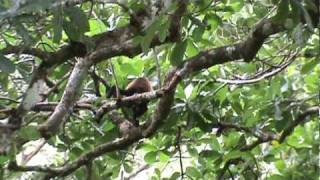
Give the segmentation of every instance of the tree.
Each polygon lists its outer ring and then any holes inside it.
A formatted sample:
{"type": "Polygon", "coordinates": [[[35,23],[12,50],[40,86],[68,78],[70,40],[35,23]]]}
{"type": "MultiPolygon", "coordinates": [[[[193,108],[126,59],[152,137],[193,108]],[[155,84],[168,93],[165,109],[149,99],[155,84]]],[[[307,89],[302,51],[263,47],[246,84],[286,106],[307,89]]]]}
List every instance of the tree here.
{"type": "Polygon", "coordinates": [[[317,179],[319,175],[319,123],[317,117],[319,110],[318,100],[320,67],[319,62],[319,0],[248,1],[238,0],[193,0],[138,1],[96,0],[75,0],[63,1],[41,0],[15,1],[1,0],[0,19],[1,32],[0,41],[0,106],[0,155],[1,179],[9,179],[22,175],[16,172],[34,171],[43,173],[43,179],[67,177],[78,179],[101,179],[130,178],[148,171],[154,173],[146,177],[152,179],[303,179],[317,179]],[[136,94],[118,99],[105,98],[112,85],[123,89],[132,78],[143,77],[151,79],[155,91],[136,94]],[[36,155],[45,144],[50,144],[57,150],[66,154],[65,158],[49,165],[28,165],[28,161],[36,155]],[[140,127],[133,126],[124,111],[125,105],[142,100],[150,100],[149,109],[140,119],[140,127]],[[41,144],[25,157],[20,163],[16,157],[25,151],[23,145],[39,138],[41,144]],[[176,162],[180,165],[165,173],[166,166],[176,162]]]}

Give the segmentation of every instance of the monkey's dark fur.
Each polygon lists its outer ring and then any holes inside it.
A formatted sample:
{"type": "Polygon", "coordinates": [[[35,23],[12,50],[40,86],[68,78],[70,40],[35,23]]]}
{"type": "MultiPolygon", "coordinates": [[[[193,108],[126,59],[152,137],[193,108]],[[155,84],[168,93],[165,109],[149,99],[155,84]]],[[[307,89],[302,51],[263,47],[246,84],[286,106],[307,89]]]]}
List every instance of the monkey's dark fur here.
{"type": "MultiPolygon", "coordinates": [[[[119,88],[119,92],[121,96],[133,96],[131,95],[147,92],[153,91],[153,89],[150,82],[147,78],[142,77],[134,80],[130,82],[124,90],[119,88]]],[[[143,115],[148,109],[148,100],[141,100],[137,102],[136,102],[126,105],[126,107],[130,108],[132,111],[132,118],[133,119],[129,118],[135,126],[139,126],[139,122],[137,118],[143,115]]],[[[107,96],[108,97],[117,97],[116,88],[113,86],[107,96]]]]}

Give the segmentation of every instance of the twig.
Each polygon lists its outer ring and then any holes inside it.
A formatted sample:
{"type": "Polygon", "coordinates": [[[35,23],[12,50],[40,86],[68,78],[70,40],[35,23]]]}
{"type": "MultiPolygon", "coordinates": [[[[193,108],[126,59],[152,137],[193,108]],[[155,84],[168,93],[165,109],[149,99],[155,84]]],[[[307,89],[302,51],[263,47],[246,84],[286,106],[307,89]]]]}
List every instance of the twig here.
{"type": "Polygon", "coordinates": [[[40,144],[36,147],[34,151],[31,152],[31,153],[24,157],[21,164],[24,165],[28,163],[41,149],[46,143],[46,140],[43,138],[40,139],[40,144]]]}
{"type": "Polygon", "coordinates": [[[180,141],[181,143],[181,127],[179,126],[178,128],[176,140],[176,146],[178,150],[179,156],[180,169],[180,173],[181,179],[184,179],[184,173],[183,168],[182,155],[180,141]]]}
{"type": "Polygon", "coordinates": [[[119,99],[120,97],[120,93],[119,86],[116,76],[114,69],[114,67],[111,61],[110,60],[110,65],[114,80],[115,80],[116,92],[116,98],[119,99]]]}
{"type": "Polygon", "coordinates": [[[309,116],[313,114],[319,113],[317,114],[320,115],[320,106],[313,106],[315,107],[311,107],[306,110],[295,119],[289,126],[285,128],[281,135],[279,139],[279,142],[282,143],[285,139],[288,136],[292,133],[296,126],[297,126],[301,123],[309,116]]]}
{"type": "Polygon", "coordinates": [[[144,165],[139,168],[138,169],[138,170],[129,175],[126,179],[125,177],[125,180],[129,180],[133,178],[139,174],[141,172],[151,167],[149,166],[151,165],[146,164],[144,165]]]}
{"type": "Polygon", "coordinates": [[[153,53],[155,58],[157,71],[158,81],[158,88],[161,88],[162,87],[161,80],[161,69],[160,64],[159,60],[160,62],[158,55],[159,53],[156,48],[153,48],[153,53]]]}
{"type": "Polygon", "coordinates": [[[5,100],[10,101],[16,103],[20,103],[20,102],[14,99],[8,97],[0,96],[0,100],[5,100]]]}
{"type": "Polygon", "coordinates": [[[87,163],[86,168],[86,180],[92,180],[92,161],[91,161],[87,163]]]}
{"type": "Polygon", "coordinates": [[[70,73],[69,73],[65,75],[56,83],[49,89],[44,94],[45,97],[52,93],[52,92],[56,92],[59,86],[67,79],[68,79],[68,78],[70,75],[70,73]]]}
{"type": "MultiPolygon", "coordinates": [[[[253,78],[243,79],[231,79],[233,80],[227,79],[217,78],[216,81],[219,82],[230,84],[238,84],[236,85],[245,84],[251,84],[255,83],[264,79],[266,79],[273,76],[277,74],[283,70],[287,67],[294,61],[296,56],[297,56],[297,53],[296,53],[290,57],[289,60],[288,60],[280,65],[278,65],[279,67],[274,70],[270,71],[270,69],[265,71],[258,76],[253,78]]],[[[272,67],[271,69],[273,69],[272,67]]]]}

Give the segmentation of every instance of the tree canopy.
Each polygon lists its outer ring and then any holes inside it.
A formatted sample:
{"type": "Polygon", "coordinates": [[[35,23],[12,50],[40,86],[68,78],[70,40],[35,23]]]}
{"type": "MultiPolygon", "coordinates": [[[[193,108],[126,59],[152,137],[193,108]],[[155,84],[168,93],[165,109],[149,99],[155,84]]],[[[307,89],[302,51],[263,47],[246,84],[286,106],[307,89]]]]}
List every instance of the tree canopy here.
{"type": "Polygon", "coordinates": [[[319,0],[311,0],[165,0],[0,0],[0,179],[32,178],[55,179],[66,177],[73,179],[226,179],[315,179],[319,179],[319,133],[320,21],[319,0]],[[140,77],[149,78],[154,91],[134,94],[129,96],[107,97],[112,88],[124,89],[129,82],[140,77]],[[148,111],[138,118],[140,126],[132,125],[132,111],[128,105],[149,100],[148,111]],[[42,159],[31,162],[42,154],[42,159]]]}

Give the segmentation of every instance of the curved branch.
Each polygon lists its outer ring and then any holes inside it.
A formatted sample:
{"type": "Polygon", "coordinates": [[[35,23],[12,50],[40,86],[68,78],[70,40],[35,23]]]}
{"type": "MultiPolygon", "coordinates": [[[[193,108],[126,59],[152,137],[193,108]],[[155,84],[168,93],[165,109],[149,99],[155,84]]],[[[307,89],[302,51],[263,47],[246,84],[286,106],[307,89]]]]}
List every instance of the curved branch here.
{"type": "Polygon", "coordinates": [[[266,71],[258,76],[253,78],[245,79],[234,79],[234,80],[218,78],[215,80],[218,82],[230,84],[234,84],[238,85],[245,84],[251,84],[256,83],[260,81],[271,77],[281,72],[292,63],[295,59],[297,55],[297,53],[288,58],[290,59],[286,61],[286,62],[278,66],[274,69],[275,68],[270,68],[275,70],[271,70],[266,71]]]}
{"type": "MultiPolygon", "coordinates": [[[[140,46],[133,42],[133,38],[136,36],[139,31],[133,26],[129,24],[127,26],[118,28],[112,31],[105,32],[91,37],[88,41],[96,45],[95,50],[89,54],[87,56],[88,61],[93,64],[113,57],[123,55],[131,57],[137,55],[143,51],[140,46]]],[[[78,55],[75,53],[71,44],[62,47],[57,51],[51,53],[47,60],[42,62],[33,74],[27,90],[24,97],[28,95],[29,90],[33,87],[35,83],[40,82],[58,65],[78,55]]],[[[172,17],[172,23],[170,28],[170,32],[168,36],[164,42],[161,42],[157,35],[153,40],[150,46],[151,47],[158,45],[163,44],[177,40],[176,36],[180,34],[178,26],[180,26],[180,20],[182,15],[186,8],[186,2],[179,0],[179,7],[176,11],[172,17]]],[[[29,109],[24,106],[25,97],[20,104],[17,110],[18,112],[16,117],[11,117],[9,122],[16,122],[20,123],[23,117],[29,109]]],[[[79,1],[71,1],[74,2],[81,2],[79,1]]],[[[37,102],[33,103],[36,104],[37,102]]]]}
{"type": "Polygon", "coordinates": [[[288,136],[293,132],[294,128],[303,122],[309,116],[318,113],[319,116],[320,114],[320,106],[313,106],[315,107],[311,107],[306,110],[301,114],[288,126],[284,129],[279,139],[279,142],[282,143],[285,139],[288,136]]]}
{"type": "MultiPolygon", "coordinates": [[[[173,102],[174,93],[170,93],[163,96],[158,104],[153,117],[151,121],[138,128],[138,130],[131,134],[122,138],[114,140],[114,141],[102,144],[96,147],[91,151],[86,153],[81,156],[76,160],[69,163],[61,167],[53,167],[31,166],[20,166],[15,163],[11,163],[8,167],[9,170],[22,171],[33,171],[48,172],[47,178],[59,176],[60,177],[66,176],[70,174],[80,167],[85,165],[94,159],[108,152],[125,148],[130,145],[145,137],[150,136],[155,132],[162,120],[166,118],[170,112],[170,108],[173,102]]],[[[169,82],[173,76],[174,72],[171,72],[167,77],[165,82],[169,82]]]]}
{"type": "MultiPolygon", "coordinates": [[[[164,90],[164,93],[159,102],[151,120],[148,121],[139,128],[142,131],[137,131],[138,133],[115,140],[111,142],[100,145],[91,151],[82,155],[76,160],[61,167],[52,168],[48,168],[49,176],[66,176],[95,158],[104,154],[105,153],[124,148],[144,137],[150,137],[158,128],[164,119],[168,116],[174,97],[174,92],[176,87],[181,80],[188,75],[218,64],[243,59],[249,63],[262,46],[266,38],[273,34],[280,32],[284,29],[282,25],[276,24],[269,19],[265,19],[258,23],[245,41],[228,46],[210,49],[202,52],[186,61],[180,69],[173,69],[168,76],[164,90]]],[[[130,39],[125,41],[120,41],[120,43],[124,43],[120,50],[115,48],[119,48],[118,44],[112,44],[108,47],[99,47],[99,50],[89,55],[89,59],[95,60],[93,62],[98,62],[109,55],[112,56],[125,54],[131,56],[141,51],[140,47],[133,46],[130,39]],[[108,50],[108,53],[98,51],[108,50]]],[[[64,97],[68,95],[67,90],[72,81],[69,81],[64,95],[60,103],[63,111],[59,112],[58,105],[57,110],[50,118],[61,123],[60,117],[64,117],[61,112],[67,113],[68,111],[64,108],[72,106],[71,104],[74,99],[75,95],[70,93],[71,97],[64,97]]],[[[43,171],[45,167],[26,167],[21,170],[38,170],[43,171]]],[[[78,90],[74,87],[78,86],[81,78],[78,78],[76,85],[70,89],[78,90]]]]}
{"type": "MultiPolygon", "coordinates": [[[[302,123],[308,116],[313,115],[317,113],[320,114],[320,106],[312,106],[314,107],[310,107],[307,109],[302,113],[296,117],[292,124],[285,128],[280,137],[278,139],[275,134],[269,133],[265,133],[263,137],[264,138],[260,138],[252,143],[244,146],[239,150],[243,151],[249,151],[256,147],[257,146],[263,143],[268,142],[275,140],[278,140],[280,144],[281,142],[282,144],[285,139],[285,138],[291,134],[295,127],[302,123]]],[[[221,170],[219,174],[220,179],[224,174],[226,170],[227,168],[228,170],[229,166],[233,164],[237,164],[244,160],[241,158],[235,158],[227,161],[223,168],[221,170]]],[[[241,129],[238,130],[242,130],[242,127],[241,129]]],[[[243,130],[246,131],[246,129],[243,130]]]]}

